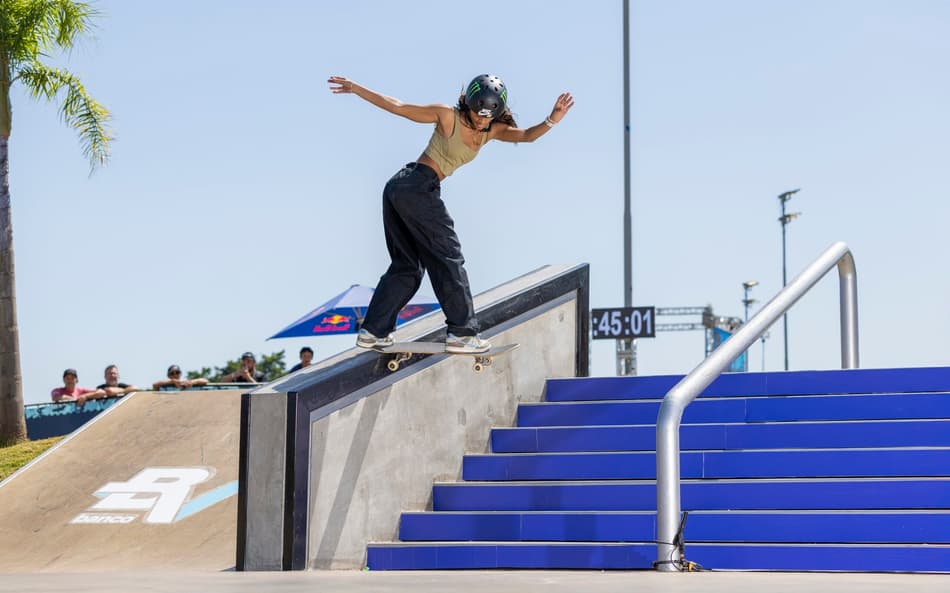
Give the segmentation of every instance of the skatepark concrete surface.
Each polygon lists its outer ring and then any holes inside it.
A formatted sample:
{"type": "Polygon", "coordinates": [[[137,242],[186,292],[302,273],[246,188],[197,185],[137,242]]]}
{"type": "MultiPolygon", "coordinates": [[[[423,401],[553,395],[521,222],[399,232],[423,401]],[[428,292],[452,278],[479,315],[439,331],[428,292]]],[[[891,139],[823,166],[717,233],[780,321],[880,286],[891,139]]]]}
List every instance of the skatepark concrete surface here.
{"type": "MultiPolygon", "coordinates": [[[[0,573],[29,572],[90,573],[143,570],[191,570],[222,571],[235,567],[238,463],[241,391],[142,392],[129,395],[0,484],[0,573]]],[[[54,590],[77,590],[66,586],[74,577],[57,576],[63,587],[54,590]]],[[[10,587],[11,577],[2,576],[0,586],[10,587]]]]}
{"type": "Polygon", "coordinates": [[[147,592],[218,593],[311,593],[315,591],[349,593],[436,593],[490,591],[494,593],[524,593],[536,591],[547,593],[783,593],[800,592],[815,593],[832,592],[891,593],[895,591],[921,593],[950,591],[950,575],[919,575],[828,573],[791,573],[711,572],[678,574],[647,572],[505,571],[372,572],[360,571],[260,572],[168,572],[156,567],[151,571],[111,573],[80,573],[0,574],[0,592],[35,593],[84,592],[114,593],[147,592]]]}

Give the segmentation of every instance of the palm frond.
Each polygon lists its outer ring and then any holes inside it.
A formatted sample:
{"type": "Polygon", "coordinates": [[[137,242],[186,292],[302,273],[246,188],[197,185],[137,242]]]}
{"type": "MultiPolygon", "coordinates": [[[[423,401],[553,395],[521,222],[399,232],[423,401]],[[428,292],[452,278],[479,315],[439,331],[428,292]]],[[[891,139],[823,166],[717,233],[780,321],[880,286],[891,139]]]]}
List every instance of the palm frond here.
{"type": "Polygon", "coordinates": [[[55,32],[55,44],[61,48],[66,49],[71,48],[81,35],[88,33],[92,30],[93,26],[92,20],[100,13],[86,3],[69,0],[47,0],[56,6],[51,31],[55,32]]]}
{"type": "Polygon", "coordinates": [[[78,77],[65,70],[49,67],[39,62],[34,62],[20,69],[19,78],[26,86],[33,97],[53,100],[62,91],[66,93],[60,107],[60,113],[65,123],[78,132],[83,155],[89,160],[93,170],[107,162],[110,154],[110,143],[114,139],[108,125],[111,116],[108,110],[88,94],[78,77]]]}
{"type": "Polygon", "coordinates": [[[15,33],[18,29],[19,23],[17,16],[17,6],[22,0],[0,0],[0,50],[9,62],[11,39],[15,38],[15,33]]]}
{"type": "Polygon", "coordinates": [[[4,36],[0,41],[0,46],[10,57],[12,62],[27,62],[35,58],[40,53],[54,49],[68,50],[72,48],[83,34],[89,33],[94,28],[93,19],[100,14],[90,4],[69,0],[2,0],[4,15],[2,21],[4,36]]]}

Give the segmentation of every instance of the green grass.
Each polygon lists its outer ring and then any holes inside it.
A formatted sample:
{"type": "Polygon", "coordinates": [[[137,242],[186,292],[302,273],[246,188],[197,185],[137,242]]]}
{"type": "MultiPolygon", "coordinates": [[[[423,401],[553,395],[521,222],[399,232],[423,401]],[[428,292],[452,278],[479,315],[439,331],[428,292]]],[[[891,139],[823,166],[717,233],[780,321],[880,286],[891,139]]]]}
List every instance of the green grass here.
{"type": "Polygon", "coordinates": [[[35,441],[27,441],[10,446],[0,447],[0,481],[6,478],[28,462],[35,458],[64,438],[61,436],[35,441]]]}

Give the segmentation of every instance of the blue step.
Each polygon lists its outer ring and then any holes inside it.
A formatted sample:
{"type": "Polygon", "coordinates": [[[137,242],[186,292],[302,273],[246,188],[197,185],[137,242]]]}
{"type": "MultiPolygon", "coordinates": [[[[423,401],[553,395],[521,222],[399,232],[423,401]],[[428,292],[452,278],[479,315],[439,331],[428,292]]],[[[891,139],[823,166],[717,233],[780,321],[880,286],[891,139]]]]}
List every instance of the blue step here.
{"type": "MultiPolygon", "coordinates": [[[[841,511],[809,512],[695,511],[690,513],[685,528],[685,537],[688,542],[848,543],[911,543],[950,544],[950,511],[897,512],[841,511]]],[[[399,537],[400,541],[496,541],[651,542],[656,539],[655,512],[651,511],[619,512],[428,512],[404,513],[401,518],[399,537]]]]}
{"type": "MultiPolygon", "coordinates": [[[[943,478],[922,478],[918,479],[815,479],[779,480],[682,480],[681,493],[683,510],[755,509],[950,509],[950,480],[943,478]]],[[[495,511],[656,510],[656,486],[654,481],[572,482],[436,483],[433,488],[433,511],[495,511]]]]}
{"type": "MultiPolygon", "coordinates": [[[[841,394],[903,393],[916,392],[941,392],[950,390],[950,367],[922,367],[924,368],[867,369],[724,374],[719,377],[702,392],[701,397],[742,395],[765,396],[841,394]]],[[[661,399],[682,379],[683,375],[548,379],[545,388],[545,399],[550,402],[565,401],[628,399],[661,399]]]]}
{"type": "MultiPolygon", "coordinates": [[[[724,449],[874,447],[950,447],[950,420],[911,420],[907,421],[849,421],[744,424],[684,425],[680,431],[681,450],[710,449],[724,449]]],[[[558,452],[583,451],[653,451],[656,443],[656,430],[654,424],[642,425],[610,426],[492,428],[491,433],[491,450],[496,453],[558,452]]]]}
{"type": "Polygon", "coordinates": [[[686,558],[705,567],[714,567],[718,570],[831,571],[873,572],[950,572],[950,545],[857,545],[851,544],[795,545],[715,544],[686,545],[686,558]]]}
{"type": "Polygon", "coordinates": [[[372,544],[367,547],[367,567],[371,570],[483,569],[490,568],[535,569],[560,568],[589,569],[621,569],[650,568],[656,555],[655,544],[533,543],[471,543],[445,542],[440,544],[372,544]]]}
{"type": "MultiPolygon", "coordinates": [[[[650,569],[656,557],[656,545],[640,543],[534,543],[495,542],[473,543],[444,542],[440,543],[410,544],[406,543],[372,544],[368,546],[367,565],[370,570],[497,569],[650,569]]],[[[843,544],[807,545],[730,544],[696,544],[686,546],[686,558],[703,566],[724,570],[829,571],[916,572],[950,572],[950,545],[852,545],[843,544]]]]}
{"type": "MultiPolygon", "coordinates": [[[[950,476],[950,449],[859,449],[736,451],[682,452],[680,474],[682,478],[773,478],[796,477],[875,477],[950,476]]],[[[539,480],[609,480],[654,479],[656,475],[656,454],[652,452],[598,452],[594,453],[554,453],[469,455],[464,457],[462,479],[470,481],[539,480]]]]}
{"type": "MultiPolygon", "coordinates": [[[[697,400],[687,407],[683,416],[683,423],[721,423],[835,420],[918,419],[950,419],[950,395],[929,393],[924,394],[807,396],[768,398],[730,398],[697,400]]],[[[655,424],[660,403],[651,401],[619,401],[614,402],[544,403],[520,404],[518,410],[518,427],[544,426],[561,426],[655,424]]]]}

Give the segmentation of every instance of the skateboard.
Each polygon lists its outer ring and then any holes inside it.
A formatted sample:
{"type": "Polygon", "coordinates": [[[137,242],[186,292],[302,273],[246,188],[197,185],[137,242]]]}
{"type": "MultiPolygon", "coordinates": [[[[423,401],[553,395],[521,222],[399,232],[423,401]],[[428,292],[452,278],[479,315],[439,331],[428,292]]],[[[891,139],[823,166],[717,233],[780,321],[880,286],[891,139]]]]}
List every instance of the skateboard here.
{"type": "Polygon", "coordinates": [[[473,370],[477,373],[482,371],[486,367],[491,365],[494,357],[508,352],[518,347],[520,344],[509,344],[495,347],[483,352],[469,352],[459,353],[446,351],[444,343],[438,342],[398,342],[390,346],[373,349],[384,354],[392,354],[396,355],[387,363],[387,368],[393,372],[397,371],[402,363],[408,360],[415,354],[431,355],[440,354],[470,356],[474,358],[473,370]]]}

